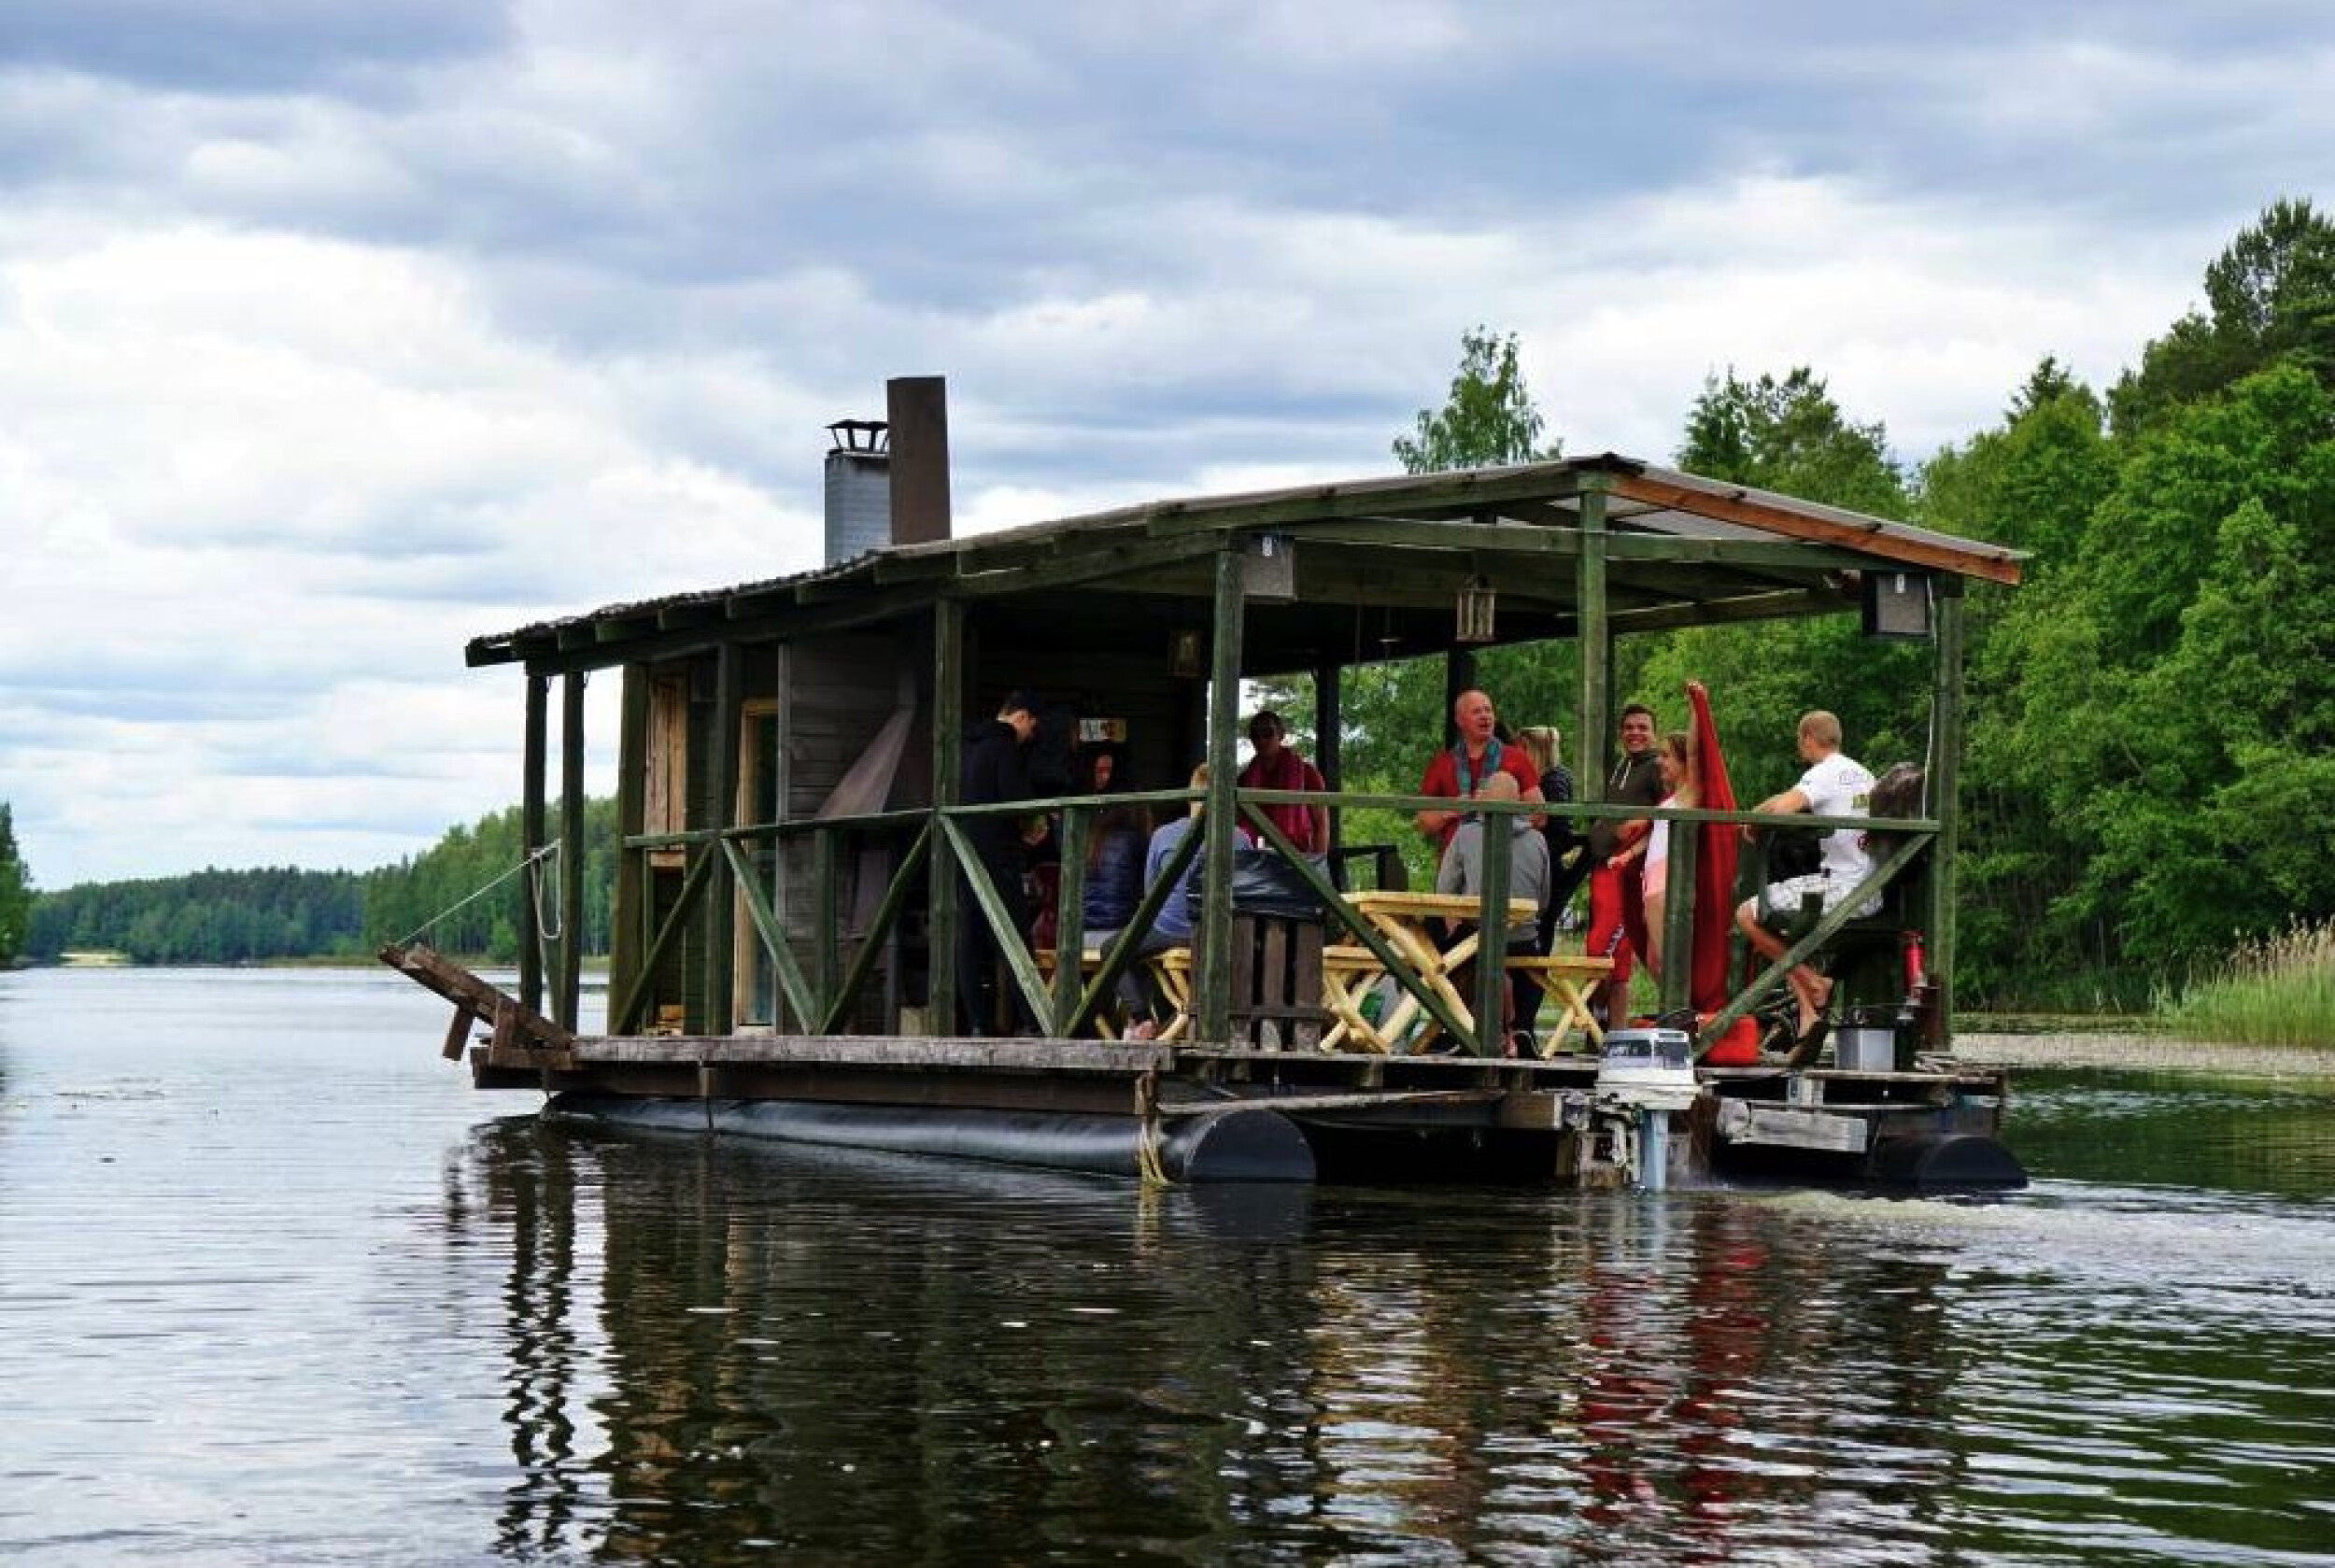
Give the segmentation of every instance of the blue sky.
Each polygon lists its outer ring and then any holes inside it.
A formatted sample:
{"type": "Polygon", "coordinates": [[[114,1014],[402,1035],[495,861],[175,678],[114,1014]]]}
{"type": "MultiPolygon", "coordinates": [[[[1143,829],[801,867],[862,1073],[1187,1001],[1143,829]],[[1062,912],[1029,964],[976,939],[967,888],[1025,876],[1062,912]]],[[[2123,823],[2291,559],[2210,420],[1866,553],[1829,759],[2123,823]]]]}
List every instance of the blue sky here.
{"type": "Polygon", "coordinates": [[[1382,471],[1415,409],[1439,402],[1467,327],[1517,332],[1532,389],[1565,447],[1666,458],[1706,375],[1811,365],[1910,462],[1987,426],[2046,352],[2103,385],[2198,297],[2203,265],[2274,196],[2333,200],[2335,14],[2317,3],[2131,6],[1215,3],[1127,7],[594,0],[11,0],[0,21],[0,793],[41,885],[230,865],[378,865],[517,797],[517,680],[460,667],[465,638],[614,600],[814,566],[826,421],[880,413],[886,375],[947,374],[961,530],[987,528],[1156,496],[1382,471]]]}

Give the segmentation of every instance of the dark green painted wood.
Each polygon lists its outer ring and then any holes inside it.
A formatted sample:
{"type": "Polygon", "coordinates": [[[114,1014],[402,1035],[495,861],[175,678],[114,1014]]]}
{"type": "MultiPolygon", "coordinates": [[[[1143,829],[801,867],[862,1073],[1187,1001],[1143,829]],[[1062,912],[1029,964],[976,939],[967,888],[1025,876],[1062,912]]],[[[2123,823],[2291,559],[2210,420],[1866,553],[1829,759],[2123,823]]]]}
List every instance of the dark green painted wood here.
{"type": "Polygon", "coordinates": [[[1691,1007],[1695,883],[1700,836],[1695,824],[1673,820],[1667,837],[1663,946],[1665,960],[1659,980],[1660,1007],[1664,1014],[1676,1013],[1691,1007]]]}
{"type": "Polygon", "coordinates": [[[618,996],[611,1010],[608,1031],[612,1035],[630,1034],[637,1028],[640,1010],[651,993],[655,975],[672,943],[689,923],[717,851],[709,844],[693,851],[674,904],[659,926],[644,953],[640,972],[630,988],[618,996]]]}
{"type": "MultiPolygon", "coordinates": [[[[1051,1018],[1052,1010],[1048,988],[1023,936],[981,858],[956,822],[945,814],[939,818],[942,837],[956,858],[966,884],[973,896],[979,916],[986,920],[1010,973],[1022,993],[1033,1018],[1051,1018]]],[[[969,918],[974,911],[960,911],[960,918],[969,918]]]]}
{"type": "Polygon", "coordinates": [[[1930,810],[1942,823],[1929,868],[1929,901],[1926,959],[1937,990],[1943,1037],[1950,1039],[1954,1016],[1958,865],[1959,778],[1965,727],[1963,664],[1966,623],[1964,587],[1960,580],[1944,573],[1934,575],[1935,663],[1932,753],[1926,785],[1930,810]]]}
{"type": "MultiPolygon", "coordinates": [[[[1315,745],[1313,759],[1330,791],[1338,790],[1342,780],[1342,670],[1337,663],[1318,664],[1313,671],[1315,745]]],[[[1333,851],[1343,842],[1343,811],[1335,805],[1329,812],[1330,841],[1333,851]]],[[[1340,864],[1333,857],[1332,865],[1340,864]]]]}
{"type": "Polygon", "coordinates": [[[1185,870],[1205,840],[1197,826],[1178,841],[1162,866],[1157,879],[1150,883],[1125,929],[1105,953],[1102,965],[1096,975],[1087,981],[1077,1010],[1063,1026],[1066,1037],[1074,1038],[1083,1031],[1131,962],[1134,950],[1148,932],[1169,897],[1174,896],[1185,870]]]}
{"type": "Polygon", "coordinates": [[[734,841],[723,839],[719,846],[737,888],[745,902],[752,925],[771,961],[788,1007],[798,1021],[818,1017],[819,1006],[787,944],[785,933],[747,857],[734,841]]]}
{"type": "Polygon", "coordinates": [[[929,816],[923,825],[891,881],[849,966],[816,1024],[815,1033],[835,1034],[851,1012],[922,872],[927,869],[927,858],[944,863],[946,855],[930,854],[936,839],[933,824],[938,818],[929,816]]]}
{"type": "MultiPolygon", "coordinates": [[[[1577,515],[1567,513],[1562,528],[1385,518],[1356,518],[1310,527],[1298,536],[1308,544],[1401,547],[1413,550],[1463,551],[1473,557],[1514,557],[1521,562],[1577,559],[1584,544],[1577,515]]],[[[1799,575],[1871,568],[1872,558],[1855,552],[1823,545],[1742,540],[1689,539],[1647,533],[1620,533],[1608,530],[1604,535],[1607,562],[1663,566],[1720,566],[1799,575]]]]}
{"type": "Polygon", "coordinates": [[[524,901],[520,918],[519,987],[521,1003],[531,1011],[543,1011],[545,987],[543,970],[543,945],[537,892],[542,883],[541,862],[533,858],[545,842],[545,821],[548,714],[548,679],[531,673],[526,680],[522,807],[522,854],[530,859],[521,890],[524,901]]]}
{"type": "Polygon", "coordinates": [[[1575,745],[1577,786],[1581,801],[1594,803],[1606,799],[1606,756],[1612,725],[1609,674],[1612,659],[1611,636],[1606,603],[1606,498],[1602,476],[1588,476],[1579,498],[1580,544],[1576,589],[1578,655],[1578,709],[1575,745]]]}
{"type": "Polygon", "coordinates": [[[1309,495],[1259,501],[1194,506],[1170,503],[1151,509],[1147,528],[1154,536],[1249,530],[1309,520],[1380,514],[1413,516],[1442,508],[1463,516],[1503,501],[1551,499],[1565,494],[1577,480],[1575,476],[1528,469],[1485,472],[1462,471],[1420,476],[1399,483],[1325,487],[1309,495]]]}
{"type": "Polygon", "coordinates": [[[1468,1053],[1480,1054],[1481,1043],[1476,1031],[1466,1026],[1374,925],[1345,902],[1313,861],[1304,855],[1257,805],[1243,803],[1242,812],[1265,843],[1275,849],[1323,901],[1325,913],[1341,925],[1355,941],[1368,950],[1389,976],[1419,1001],[1422,1009],[1468,1053]]]}
{"type": "Polygon", "coordinates": [[[1737,1020],[1747,1015],[1787,972],[1812,954],[1855,917],[1854,911],[1891,883],[1931,845],[1932,834],[1909,835],[1889,857],[1836,908],[1823,915],[1811,930],[1746,984],[1724,1009],[1705,1023],[1697,1038],[1698,1055],[1717,1043],[1737,1020]]]}
{"type": "MultiPolygon", "coordinates": [[[[809,1028],[823,1011],[827,1001],[834,996],[840,975],[842,918],[840,907],[841,867],[842,841],[846,828],[821,826],[813,832],[813,853],[816,904],[814,940],[814,990],[819,1001],[818,1009],[799,1013],[794,1021],[798,1028],[809,1028]]],[[[783,843],[778,855],[783,872],[785,851],[783,843]]]]}
{"type": "Polygon", "coordinates": [[[1497,1054],[1507,983],[1505,964],[1508,897],[1512,876],[1509,819],[1494,812],[1479,817],[1483,826],[1482,885],[1479,928],[1480,932],[1476,976],[1475,1016],[1479,1020],[1477,1054],[1497,1054]]]}
{"type": "MultiPolygon", "coordinates": [[[[637,664],[623,667],[620,706],[617,810],[619,843],[640,835],[644,825],[647,766],[646,750],[650,688],[647,670],[637,664]]],[[[646,934],[646,852],[619,848],[616,857],[615,897],[611,915],[610,995],[618,994],[630,987],[639,972],[640,953],[646,934]]]]}
{"type": "Polygon", "coordinates": [[[1056,1033],[1067,1036],[1068,1021],[1077,1013],[1081,996],[1082,958],[1084,946],[1083,909],[1087,852],[1094,822],[1088,809],[1068,805],[1060,811],[1059,879],[1056,903],[1056,961],[1049,1017],[1056,1033]]]}
{"type": "Polygon", "coordinates": [[[1238,820],[1236,800],[1239,688],[1245,623],[1244,554],[1237,541],[1216,556],[1207,756],[1210,769],[1204,845],[1203,916],[1196,934],[1196,995],[1198,1005],[1198,1039],[1221,1044],[1229,1038],[1230,1023],[1230,960],[1234,836],[1216,827],[1238,820]]]}
{"type": "Polygon", "coordinates": [[[1455,720],[1456,701],[1462,694],[1476,687],[1478,683],[1478,665],[1475,652],[1466,647],[1451,647],[1446,650],[1443,709],[1444,745],[1448,748],[1457,743],[1458,733],[1455,720]]]}
{"type": "MultiPolygon", "coordinates": [[[[945,596],[933,603],[932,777],[935,824],[941,808],[956,804],[960,794],[961,744],[965,727],[961,659],[966,625],[964,602],[945,596]]],[[[954,855],[944,842],[931,856],[927,893],[927,1031],[939,1035],[955,1034],[957,1024],[955,969],[958,911],[954,855]]]]}
{"type": "MultiPolygon", "coordinates": [[[[710,825],[725,833],[736,824],[741,770],[740,745],[743,719],[743,650],[738,643],[726,642],[716,650],[711,768],[714,789],[710,825]]],[[[704,960],[707,1032],[727,1035],[734,1025],[736,970],[736,891],[728,856],[719,856],[710,874],[704,960]]]]}
{"type": "Polygon", "coordinates": [[[562,727],[561,839],[559,897],[560,939],[556,1022],[572,1032],[576,1028],[580,1001],[582,960],[586,936],[583,914],[583,875],[587,851],[585,837],[585,675],[578,673],[563,677],[562,727]]]}

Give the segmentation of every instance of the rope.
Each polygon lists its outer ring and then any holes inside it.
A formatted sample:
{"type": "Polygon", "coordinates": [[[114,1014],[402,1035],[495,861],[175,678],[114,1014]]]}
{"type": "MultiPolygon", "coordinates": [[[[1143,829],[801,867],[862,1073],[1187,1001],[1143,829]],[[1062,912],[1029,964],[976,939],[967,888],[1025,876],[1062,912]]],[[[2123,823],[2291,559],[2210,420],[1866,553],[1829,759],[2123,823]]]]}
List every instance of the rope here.
{"type": "Polygon", "coordinates": [[[1161,1135],[1156,1095],[1156,1076],[1147,1071],[1137,1081],[1137,1105],[1139,1123],[1136,1160],[1140,1185],[1147,1189],[1163,1189],[1172,1185],[1161,1159],[1161,1135]]]}
{"type": "Polygon", "coordinates": [[[559,939],[564,934],[545,908],[545,878],[542,863],[546,859],[556,858],[560,848],[560,841],[556,841],[540,848],[529,860],[531,893],[535,908],[537,931],[545,941],[559,939]]]}
{"type": "MultiPolygon", "coordinates": [[[[545,858],[557,855],[559,843],[555,841],[539,847],[515,866],[428,919],[397,945],[410,946],[449,916],[489,893],[521,872],[536,868],[545,858]]],[[[540,898],[538,895],[539,925],[540,928],[540,898]]],[[[536,888],[540,894],[540,879],[536,888]]]]}

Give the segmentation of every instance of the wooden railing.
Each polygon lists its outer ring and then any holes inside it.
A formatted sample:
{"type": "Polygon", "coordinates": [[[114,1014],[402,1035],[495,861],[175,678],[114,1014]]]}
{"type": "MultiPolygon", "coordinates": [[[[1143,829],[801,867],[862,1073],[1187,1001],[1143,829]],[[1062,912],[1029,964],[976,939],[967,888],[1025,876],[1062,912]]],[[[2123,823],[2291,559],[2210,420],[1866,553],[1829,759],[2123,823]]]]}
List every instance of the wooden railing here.
{"type": "MultiPolygon", "coordinates": [[[[964,881],[975,909],[957,913],[984,920],[1030,1012],[1052,1037],[1075,1038],[1088,1028],[1206,838],[1206,814],[1182,840],[1095,969],[1057,963],[1050,981],[966,833],[965,823],[984,816],[1048,814],[1060,824],[1056,950],[1076,953],[1083,947],[1085,850],[1094,812],[1128,804],[1187,811],[1205,792],[1179,790],[1059,798],[807,820],[627,838],[623,854],[682,850],[686,861],[682,888],[612,1001],[607,1027],[612,1035],[636,1032],[660,964],[702,901],[717,864],[729,872],[790,1014],[812,1034],[834,1034],[852,1014],[884,945],[936,854],[964,881]],[[839,868],[843,845],[854,835],[887,837],[905,846],[849,965],[840,962],[839,868]],[[748,849],[758,842],[805,840],[814,843],[810,968],[799,959],[777,913],[776,885],[764,886],[748,849]]],[[[1936,820],[1853,818],[1577,803],[1551,810],[1537,803],[1477,800],[1468,809],[1491,818],[1559,813],[1575,822],[1655,818],[1688,826],[1715,822],[1767,827],[1876,830],[1900,841],[1862,884],[1702,1024],[1699,1038],[1705,1047],[1757,1006],[1792,967],[1819,950],[1856,917],[1854,911],[1904,877],[1941,832],[1936,820]]],[[[1482,1053],[1487,1044],[1367,918],[1347,902],[1322,868],[1285,836],[1263,808],[1286,804],[1416,811],[1451,808],[1449,797],[1240,789],[1234,798],[1257,844],[1274,851],[1320,901],[1324,912],[1374,958],[1466,1052],[1482,1053]]],[[[1667,872],[1665,950],[1689,952],[1692,928],[1697,834],[1674,831],[1667,872]]],[[[1479,928],[1500,929],[1508,899],[1507,856],[1487,855],[1479,928]]],[[[1499,1018],[1500,966],[1479,964],[1476,1018],[1499,1018]]],[[[1664,1012],[1685,1010],[1688,965],[1673,964],[1662,980],[1664,1012]]],[[[930,965],[954,961],[936,932],[930,965]]]]}

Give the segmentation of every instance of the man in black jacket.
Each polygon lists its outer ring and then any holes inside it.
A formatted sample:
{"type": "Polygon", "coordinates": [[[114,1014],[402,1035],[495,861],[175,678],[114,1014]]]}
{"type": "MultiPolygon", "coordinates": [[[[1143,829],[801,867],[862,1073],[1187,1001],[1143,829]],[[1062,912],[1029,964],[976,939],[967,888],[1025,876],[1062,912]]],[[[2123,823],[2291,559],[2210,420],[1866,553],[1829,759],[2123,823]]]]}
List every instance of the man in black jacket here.
{"type": "MultiPolygon", "coordinates": [[[[1028,798],[1027,747],[1039,729],[1039,702],[1031,693],[1018,688],[1007,697],[995,718],[969,727],[961,755],[958,798],[962,804],[996,804],[1028,798]]],[[[966,878],[960,872],[955,964],[958,1003],[967,1035],[985,1035],[996,1028],[1001,948],[966,878]]],[[[1018,929],[1026,929],[1027,916],[1023,886],[1025,846],[1021,819],[1010,813],[991,813],[962,819],[966,836],[1018,929]]],[[[1035,1029],[1018,988],[1008,984],[1018,1024],[1035,1029]]]]}

